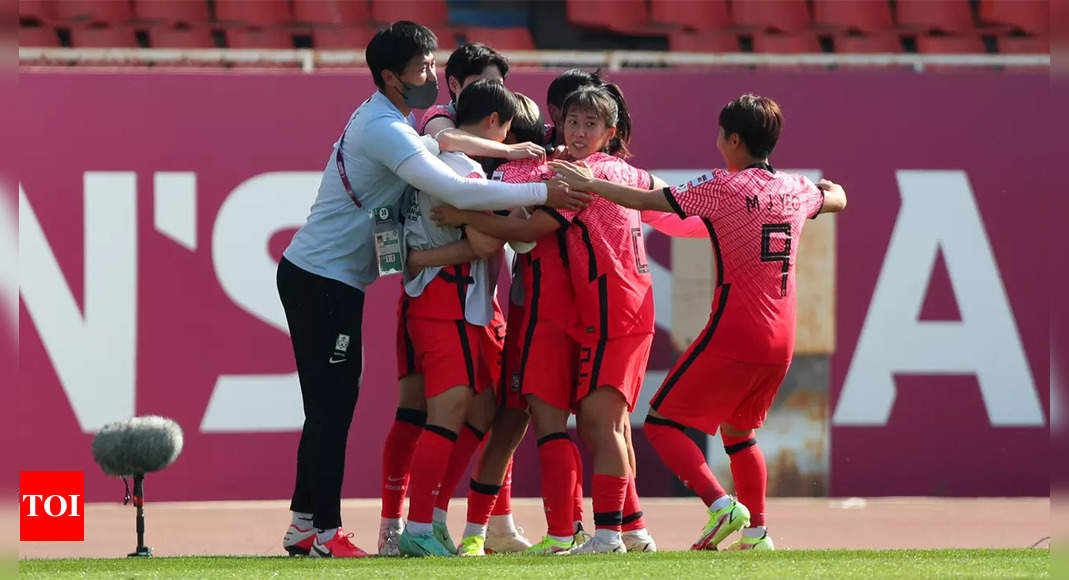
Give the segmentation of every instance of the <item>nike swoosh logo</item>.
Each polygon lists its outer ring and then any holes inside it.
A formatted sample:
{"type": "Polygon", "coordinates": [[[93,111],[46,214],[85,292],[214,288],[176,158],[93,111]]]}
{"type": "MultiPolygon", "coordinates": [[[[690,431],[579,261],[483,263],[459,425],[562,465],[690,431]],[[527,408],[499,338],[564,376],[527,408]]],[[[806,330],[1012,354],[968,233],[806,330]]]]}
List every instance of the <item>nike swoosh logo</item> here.
{"type": "Polygon", "coordinates": [[[324,557],[330,557],[333,555],[328,551],[326,551],[322,550],[313,544],[312,548],[319,556],[324,557]]]}
{"type": "Polygon", "coordinates": [[[391,482],[400,482],[405,480],[404,476],[398,477],[387,476],[387,480],[391,482]]]}
{"type": "Polygon", "coordinates": [[[333,356],[331,356],[329,360],[329,364],[338,364],[344,362],[348,360],[347,358],[343,358],[337,359],[333,356]]]}

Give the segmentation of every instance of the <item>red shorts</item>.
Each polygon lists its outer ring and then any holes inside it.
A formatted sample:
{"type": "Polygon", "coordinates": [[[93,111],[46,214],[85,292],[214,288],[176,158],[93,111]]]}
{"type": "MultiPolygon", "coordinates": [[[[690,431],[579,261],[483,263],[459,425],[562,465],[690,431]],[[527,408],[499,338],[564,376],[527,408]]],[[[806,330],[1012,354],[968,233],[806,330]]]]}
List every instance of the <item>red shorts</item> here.
{"type": "Polygon", "coordinates": [[[477,373],[477,379],[479,383],[478,393],[491,388],[495,394],[498,394],[502,374],[503,358],[503,351],[506,334],[506,325],[504,317],[495,300],[494,307],[494,316],[489,326],[481,327],[482,331],[479,343],[480,349],[479,367],[477,373]]]}
{"type": "Polygon", "coordinates": [[[521,392],[520,374],[516,372],[520,367],[522,351],[522,334],[526,326],[525,321],[526,309],[522,306],[509,303],[507,331],[504,343],[503,363],[501,380],[497,384],[497,398],[499,407],[506,408],[525,409],[528,403],[521,392]]]}
{"type": "Polygon", "coordinates": [[[397,344],[398,377],[402,378],[411,374],[423,374],[425,397],[431,398],[459,385],[468,385],[478,392],[487,384],[480,380],[478,375],[483,356],[483,345],[487,340],[487,328],[470,324],[462,320],[437,319],[407,316],[403,298],[398,324],[397,344]]]}
{"type": "Polygon", "coordinates": [[[506,377],[510,381],[510,389],[518,385],[521,394],[535,396],[544,402],[560,409],[572,410],[575,399],[574,382],[578,367],[578,345],[567,331],[561,326],[551,321],[529,321],[531,325],[522,329],[522,334],[517,342],[519,362],[506,377]]]}
{"type": "Polygon", "coordinates": [[[699,346],[700,342],[695,342],[673,368],[651,402],[651,408],[670,420],[712,435],[723,422],[741,430],[754,429],[761,426],[789,367],[789,361],[776,364],[766,364],[743,362],[711,352],[702,352],[699,346]]]}
{"type": "Polygon", "coordinates": [[[597,387],[608,386],[618,389],[626,400],[629,412],[633,411],[644,380],[653,338],[653,334],[640,334],[580,343],[577,389],[577,401],[592,393],[597,387]]]}

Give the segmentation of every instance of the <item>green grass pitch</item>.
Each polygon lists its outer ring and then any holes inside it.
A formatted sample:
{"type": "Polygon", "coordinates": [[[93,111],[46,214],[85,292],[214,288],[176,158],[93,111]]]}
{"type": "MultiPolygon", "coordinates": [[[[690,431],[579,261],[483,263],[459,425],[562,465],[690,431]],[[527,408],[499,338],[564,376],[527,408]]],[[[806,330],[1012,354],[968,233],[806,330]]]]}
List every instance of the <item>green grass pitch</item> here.
{"type": "Polygon", "coordinates": [[[455,558],[414,559],[408,558],[372,558],[357,560],[321,560],[305,558],[265,557],[177,557],[142,559],[90,559],[20,560],[19,575],[28,578],[343,578],[411,578],[421,580],[444,578],[482,579],[519,578],[549,579],[556,578],[801,578],[925,578],[950,577],[995,578],[1040,578],[1049,576],[1050,553],[1047,549],[993,550],[785,551],[756,553],[704,552],[666,552],[651,554],[603,555],[566,557],[492,556],[477,559],[455,558]]]}

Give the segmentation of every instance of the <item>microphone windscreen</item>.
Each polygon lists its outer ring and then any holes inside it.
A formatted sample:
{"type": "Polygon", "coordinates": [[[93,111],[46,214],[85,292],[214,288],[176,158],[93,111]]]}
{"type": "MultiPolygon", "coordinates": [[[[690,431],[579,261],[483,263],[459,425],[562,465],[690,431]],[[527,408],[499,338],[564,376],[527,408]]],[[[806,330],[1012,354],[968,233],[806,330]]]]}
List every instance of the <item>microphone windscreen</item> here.
{"type": "Polygon", "coordinates": [[[158,416],[143,416],[116,422],[105,426],[95,436],[92,443],[92,450],[94,458],[106,474],[122,477],[148,473],[162,469],[176,460],[183,447],[183,435],[180,426],[171,419],[158,416]]]}

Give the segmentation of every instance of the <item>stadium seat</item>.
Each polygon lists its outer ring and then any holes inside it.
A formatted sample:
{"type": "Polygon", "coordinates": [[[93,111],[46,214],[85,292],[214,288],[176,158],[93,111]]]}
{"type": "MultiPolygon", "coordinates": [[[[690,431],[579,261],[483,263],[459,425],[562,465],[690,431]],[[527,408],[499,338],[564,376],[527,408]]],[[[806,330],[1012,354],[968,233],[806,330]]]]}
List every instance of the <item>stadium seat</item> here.
{"type": "Polygon", "coordinates": [[[805,0],[734,0],[731,5],[733,22],[738,26],[749,29],[770,30],[776,30],[784,32],[790,32],[808,29],[811,24],[811,17],[805,0]]]}
{"type": "Polygon", "coordinates": [[[207,22],[211,20],[211,15],[208,3],[203,0],[170,1],[162,0],[135,0],[134,10],[138,20],[150,22],[158,22],[173,23],[177,22],[194,23],[207,22]]]}
{"type": "Polygon", "coordinates": [[[354,26],[352,27],[329,27],[317,28],[313,30],[313,44],[316,49],[337,50],[363,50],[378,31],[374,28],[363,26],[354,26]]]}
{"type": "Polygon", "coordinates": [[[371,23],[371,14],[368,4],[363,0],[293,0],[294,19],[299,23],[306,24],[347,25],[361,25],[371,23]]]}
{"type": "Polygon", "coordinates": [[[723,0],[651,0],[651,19],[653,23],[672,25],[692,30],[702,31],[727,28],[731,26],[732,22],[727,1],[723,0]]]}
{"type": "Polygon", "coordinates": [[[738,37],[734,34],[717,31],[711,31],[707,32],[701,31],[692,32],[688,31],[676,31],[669,34],[669,49],[674,52],[711,53],[740,52],[738,37]]]}
{"type": "Polygon", "coordinates": [[[52,27],[35,26],[31,27],[19,27],[18,43],[20,47],[59,47],[60,45],[56,31],[52,27]]]}
{"type": "Polygon", "coordinates": [[[854,30],[866,32],[882,32],[893,28],[894,24],[890,4],[885,0],[814,0],[813,7],[813,18],[815,25],[846,30],[854,30]]]}
{"type": "Polygon", "coordinates": [[[56,15],[59,20],[71,22],[90,22],[121,23],[130,22],[133,18],[132,4],[130,0],[63,0],[55,3],[56,15]]]}
{"type": "Polygon", "coordinates": [[[139,46],[136,37],[134,29],[128,26],[90,26],[88,27],[75,27],[70,30],[71,40],[71,46],[78,48],[135,48],[139,46]]]}
{"type": "Polygon", "coordinates": [[[973,34],[953,36],[923,35],[916,38],[918,53],[937,54],[982,54],[987,52],[984,44],[980,36],[973,34]]]}
{"type": "Polygon", "coordinates": [[[754,34],[753,39],[753,52],[758,53],[784,54],[807,53],[818,53],[822,52],[820,43],[816,35],[812,33],[803,33],[799,34],[754,34]]]}
{"type": "Polygon", "coordinates": [[[980,7],[980,16],[982,21],[986,22],[1010,25],[1018,29],[1031,34],[1046,34],[1049,30],[1049,2],[1041,0],[981,0],[980,7]]]}
{"type": "Polygon", "coordinates": [[[499,50],[535,50],[535,45],[530,30],[525,27],[495,28],[480,27],[467,27],[460,32],[463,42],[481,42],[499,50]]]}
{"type": "Polygon", "coordinates": [[[900,37],[894,34],[878,34],[876,35],[843,35],[834,37],[835,53],[879,54],[904,52],[900,37]]]}
{"type": "Polygon", "coordinates": [[[1002,36],[997,38],[997,44],[1000,53],[1011,54],[1049,54],[1051,51],[1051,45],[1050,38],[1046,36],[1002,36]]]}
{"type": "Polygon", "coordinates": [[[288,31],[280,28],[258,28],[236,27],[225,30],[227,47],[238,49],[294,49],[293,35],[288,31]]]}
{"type": "Polygon", "coordinates": [[[216,48],[216,44],[212,35],[211,29],[207,27],[171,26],[165,25],[155,27],[149,30],[149,38],[150,46],[154,48],[177,48],[200,49],[216,48]]]}
{"type": "Polygon", "coordinates": [[[975,24],[971,7],[968,0],[896,0],[896,19],[899,26],[903,28],[916,29],[926,31],[939,31],[951,33],[964,32],[972,30],[975,24]]]}
{"type": "Polygon", "coordinates": [[[51,0],[20,0],[18,3],[18,13],[20,22],[34,22],[40,24],[54,22],[56,18],[55,2],[51,0]]]}
{"type": "Polygon", "coordinates": [[[567,0],[566,5],[567,18],[570,23],[577,26],[586,28],[605,29],[624,34],[647,33],[649,26],[649,15],[645,0],[618,0],[610,4],[585,0],[567,0]]]}
{"type": "Polygon", "coordinates": [[[292,18],[290,4],[287,0],[215,0],[215,18],[220,21],[232,23],[240,23],[255,26],[273,26],[291,23],[292,18]]]}
{"type": "Polygon", "coordinates": [[[416,21],[433,29],[435,24],[444,24],[448,22],[448,10],[445,0],[371,0],[371,13],[374,20],[380,23],[387,24],[401,20],[409,20],[416,21]]]}

